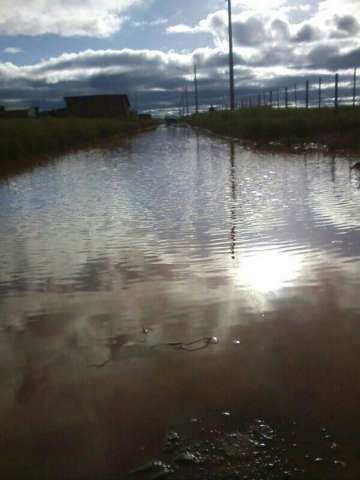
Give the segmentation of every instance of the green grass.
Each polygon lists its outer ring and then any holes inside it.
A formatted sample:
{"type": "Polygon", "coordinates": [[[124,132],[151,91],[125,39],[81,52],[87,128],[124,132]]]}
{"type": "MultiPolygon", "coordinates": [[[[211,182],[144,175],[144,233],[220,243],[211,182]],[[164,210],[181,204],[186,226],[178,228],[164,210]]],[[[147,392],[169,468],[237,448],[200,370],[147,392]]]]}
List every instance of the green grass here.
{"type": "Polygon", "coordinates": [[[345,149],[360,150],[360,108],[355,109],[344,107],[340,108],[336,116],[333,109],[311,109],[307,110],[283,109],[272,109],[268,107],[260,107],[251,109],[242,109],[234,112],[226,111],[218,111],[195,115],[186,120],[192,125],[205,128],[215,133],[239,138],[244,140],[263,143],[278,142],[286,146],[292,146],[296,144],[307,142],[325,143],[330,149],[345,149]]]}
{"type": "Polygon", "coordinates": [[[82,148],[102,146],[150,127],[157,125],[157,120],[140,120],[135,117],[130,117],[125,120],[111,119],[57,118],[20,119],[0,119],[0,174],[5,175],[33,167],[57,155],[82,148]]]}

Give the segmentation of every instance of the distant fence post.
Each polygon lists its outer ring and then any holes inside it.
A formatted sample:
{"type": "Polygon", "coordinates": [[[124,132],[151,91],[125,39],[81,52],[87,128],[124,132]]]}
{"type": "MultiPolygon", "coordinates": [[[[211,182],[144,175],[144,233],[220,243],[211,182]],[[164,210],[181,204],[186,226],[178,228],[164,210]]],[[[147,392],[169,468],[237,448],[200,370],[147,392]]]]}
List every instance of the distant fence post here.
{"type": "Polygon", "coordinates": [[[288,98],[288,87],[285,87],[285,107],[287,110],[289,105],[288,98]]]}
{"type": "Polygon", "coordinates": [[[305,101],[306,109],[309,109],[309,80],[307,80],[306,83],[305,101]]]}
{"type": "Polygon", "coordinates": [[[280,106],[280,90],[278,87],[277,92],[277,107],[279,110],[280,106]]]}
{"type": "Polygon", "coordinates": [[[273,92],[271,89],[270,94],[270,106],[272,109],[273,105],[273,92]]]}
{"type": "Polygon", "coordinates": [[[357,69],[355,66],[354,70],[354,74],[353,89],[353,108],[354,110],[356,106],[357,94],[357,69]]]}
{"type": "Polygon", "coordinates": [[[322,99],[322,79],[320,76],[319,80],[319,84],[318,99],[319,100],[318,103],[319,109],[321,109],[322,99]]]}
{"type": "Polygon", "coordinates": [[[339,75],[338,72],[335,76],[335,109],[335,113],[338,113],[339,99],[338,94],[339,96],[339,75]]]}
{"type": "Polygon", "coordinates": [[[295,82],[294,89],[294,96],[295,104],[295,108],[297,108],[297,104],[298,100],[297,95],[297,85],[295,82]]]}
{"type": "Polygon", "coordinates": [[[252,108],[252,98],[250,95],[249,100],[249,108],[252,108]]]}
{"type": "Polygon", "coordinates": [[[261,94],[258,94],[258,106],[261,106],[261,94]]]}

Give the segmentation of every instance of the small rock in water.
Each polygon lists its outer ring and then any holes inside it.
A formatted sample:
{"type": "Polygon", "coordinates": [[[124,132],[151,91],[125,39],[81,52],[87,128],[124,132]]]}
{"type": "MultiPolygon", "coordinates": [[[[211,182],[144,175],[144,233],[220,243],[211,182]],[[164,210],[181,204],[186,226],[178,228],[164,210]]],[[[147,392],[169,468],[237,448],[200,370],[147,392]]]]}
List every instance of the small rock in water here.
{"type": "Polygon", "coordinates": [[[346,462],[337,460],[335,460],[334,463],[335,466],[343,468],[346,468],[347,466],[346,462]]]}
{"type": "Polygon", "coordinates": [[[214,336],[208,338],[208,343],[211,344],[219,344],[219,340],[218,337],[214,336]]]}
{"type": "Polygon", "coordinates": [[[224,411],[222,414],[222,416],[229,417],[231,416],[231,413],[227,411],[224,411]]]}
{"type": "Polygon", "coordinates": [[[163,463],[164,462],[158,461],[154,461],[149,463],[148,463],[135,469],[130,472],[130,475],[135,475],[137,474],[151,472],[157,470],[164,471],[168,471],[169,474],[170,472],[170,466],[163,463]]]}
{"type": "Polygon", "coordinates": [[[188,464],[199,465],[202,461],[201,456],[197,453],[192,453],[188,451],[182,453],[175,458],[176,463],[188,464]]]}
{"type": "Polygon", "coordinates": [[[238,346],[239,344],[240,346],[241,342],[239,339],[235,339],[233,342],[233,344],[238,346]]]}
{"type": "Polygon", "coordinates": [[[176,432],[170,432],[167,436],[167,441],[170,442],[180,441],[180,435],[176,432]]]}
{"type": "Polygon", "coordinates": [[[168,453],[175,451],[179,446],[181,439],[180,435],[176,432],[171,432],[167,435],[166,440],[166,444],[164,450],[166,452],[170,452],[168,453]]]}
{"type": "Polygon", "coordinates": [[[143,330],[143,334],[148,335],[151,331],[151,329],[149,328],[145,328],[144,326],[143,330]]]}

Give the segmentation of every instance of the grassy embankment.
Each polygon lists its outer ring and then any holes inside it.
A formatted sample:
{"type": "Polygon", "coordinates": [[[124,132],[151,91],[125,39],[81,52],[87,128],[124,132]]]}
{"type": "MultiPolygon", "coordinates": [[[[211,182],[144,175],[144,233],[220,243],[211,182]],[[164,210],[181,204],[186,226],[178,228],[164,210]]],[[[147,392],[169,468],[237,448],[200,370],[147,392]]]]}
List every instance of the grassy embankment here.
{"type": "Polygon", "coordinates": [[[333,109],[297,109],[273,109],[269,107],[259,107],[251,109],[242,109],[234,112],[226,111],[218,111],[194,115],[186,120],[192,125],[207,129],[217,134],[239,138],[245,141],[254,142],[258,145],[265,146],[276,141],[277,146],[292,147],[312,142],[325,145],[331,150],[348,150],[360,152],[360,108],[355,109],[344,107],[340,108],[336,116],[333,109]]]}
{"type": "Polygon", "coordinates": [[[112,119],[58,118],[23,119],[0,119],[0,175],[12,174],[35,166],[57,155],[82,148],[101,146],[105,146],[120,139],[157,125],[158,120],[142,120],[135,117],[124,120],[112,119]]]}

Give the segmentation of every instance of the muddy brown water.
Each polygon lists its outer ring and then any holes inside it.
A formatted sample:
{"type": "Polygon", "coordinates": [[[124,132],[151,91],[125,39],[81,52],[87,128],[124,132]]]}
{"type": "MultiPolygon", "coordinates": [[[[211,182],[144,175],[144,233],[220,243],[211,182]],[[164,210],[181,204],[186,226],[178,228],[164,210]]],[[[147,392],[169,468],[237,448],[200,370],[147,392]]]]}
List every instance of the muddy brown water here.
{"type": "Polygon", "coordinates": [[[196,439],[201,425],[223,425],[231,432],[260,417],[275,427],[296,423],[299,437],[310,461],[321,453],[325,430],[341,445],[341,459],[348,467],[333,478],[358,479],[360,474],[360,175],[349,170],[351,160],[312,153],[298,156],[254,153],[229,140],[222,140],[184,128],[160,127],[157,131],[144,133],[111,151],[96,150],[69,155],[58,161],[0,182],[0,245],[0,471],[2,478],[53,479],[92,479],[121,478],[132,468],[159,457],[168,431],[175,430],[196,439]],[[217,337],[218,343],[198,343],[205,347],[189,352],[168,343],[188,342],[207,337],[217,337]],[[231,414],[225,421],[223,411],[231,414]]]}

